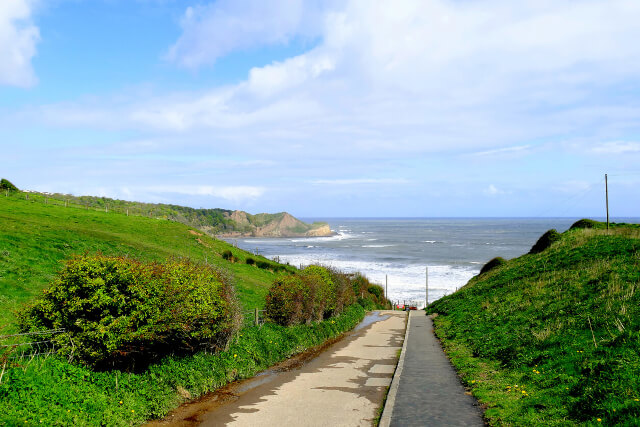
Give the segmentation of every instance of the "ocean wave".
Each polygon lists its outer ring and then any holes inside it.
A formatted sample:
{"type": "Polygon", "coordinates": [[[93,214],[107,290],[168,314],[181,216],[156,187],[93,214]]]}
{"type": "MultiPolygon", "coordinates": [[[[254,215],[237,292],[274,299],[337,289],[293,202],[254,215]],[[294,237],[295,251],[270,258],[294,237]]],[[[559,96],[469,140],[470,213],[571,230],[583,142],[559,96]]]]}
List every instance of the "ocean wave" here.
{"type": "Polygon", "coordinates": [[[287,240],[294,243],[320,242],[337,241],[348,239],[351,239],[355,237],[353,234],[345,233],[347,232],[338,231],[336,235],[327,237],[314,237],[292,238],[287,240]]]}
{"type": "MultiPolygon", "coordinates": [[[[288,262],[293,265],[302,267],[313,264],[318,264],[335,268],[348,273],[362,273],[373,282],[384,286],[386,277],[388,281],[390,299],[396,301],[405,299],[409,300],[421,298],[423,301],[425,294],[425,265],[405,264],[394,262],[351,260],[337,259],[326,252],[309,254],[280,255],[281,262],[288,262]]],[[[468,265],[428,265],[430,294],[429,300],[432,301],[463,286],[475,275],[479,273],[479,268],[468,265]]]]}
{"type": "Polygon", "coordinates": [[[366,248],[376,248],[393,247],[397,245],[389,244],[374,244],[372,245],[364,245],[361,247],[366,248]]]}

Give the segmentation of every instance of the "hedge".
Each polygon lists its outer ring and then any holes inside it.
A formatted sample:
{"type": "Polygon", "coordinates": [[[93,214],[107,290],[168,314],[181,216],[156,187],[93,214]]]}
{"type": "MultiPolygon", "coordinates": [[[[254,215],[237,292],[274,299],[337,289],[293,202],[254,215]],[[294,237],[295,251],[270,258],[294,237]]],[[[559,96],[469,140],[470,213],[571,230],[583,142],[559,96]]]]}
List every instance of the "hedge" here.
{"type": "Polygon", "coordinates": [[[195,264],[184,260],[162,263],[142,263],[128,258],[99,256],[78,256],[68,261],[59,276],[39,300],[18,314],[21,330],[65,329],[65,333],[57,336],[61,354],[71,356],[90,366],[97,368],[123,367],[128,368],[139,368],[168,354],[185,354],[203,350],[215,351],[223,348],[239,326],[239,311],[230,281],[223,273],[210,266],[195,264]]]}

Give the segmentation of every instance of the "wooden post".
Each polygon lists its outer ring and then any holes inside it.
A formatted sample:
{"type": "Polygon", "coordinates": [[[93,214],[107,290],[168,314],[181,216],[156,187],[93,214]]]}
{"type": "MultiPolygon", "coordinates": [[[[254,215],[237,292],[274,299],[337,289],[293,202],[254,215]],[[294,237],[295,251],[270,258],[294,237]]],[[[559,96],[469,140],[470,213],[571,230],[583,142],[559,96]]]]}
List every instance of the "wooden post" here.
{"type": "Polygon", "coordinates": [[[606,216],[607,228],[607,232],[609,229],[609,215],[608,196],[608,178],[606,173],[605,176],[605,182],[606,202],[606,216]]]}
{"type": "Polygon", "coordinates": [[[127,207],[126,211],[126,215],[129,216],[129,210],[127,207]]]}
{"type": "Polygon", "coordinates": [[[255,326],[259,326],[259,309],[257,308],[255,308],[255,326]]]}

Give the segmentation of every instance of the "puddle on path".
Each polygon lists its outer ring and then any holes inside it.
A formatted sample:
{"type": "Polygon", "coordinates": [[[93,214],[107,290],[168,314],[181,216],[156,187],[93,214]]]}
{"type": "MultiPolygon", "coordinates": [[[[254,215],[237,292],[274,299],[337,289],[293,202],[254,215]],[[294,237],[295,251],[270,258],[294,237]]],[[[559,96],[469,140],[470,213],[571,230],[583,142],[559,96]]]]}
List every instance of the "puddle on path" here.
{"type": "Polygon", "coordinates": [[[277,380],[280,375],[302,367],[316,358],[329,347],[347,337],[353,336],[375,323],[389,318],[391,314],[382,314],[378,311],[374,311],[366,316],[354,329],[340,336],[327,341],[323,344],[296,355],[248,379],[233,382],[215,391],[209,393],[193,401],[185,403],[173,411],[164,419],[151,421],[145,426],[194,426],[200,424],[200,416],[221,406],[236,400],[242,395],[263,385],[277,380]]]}

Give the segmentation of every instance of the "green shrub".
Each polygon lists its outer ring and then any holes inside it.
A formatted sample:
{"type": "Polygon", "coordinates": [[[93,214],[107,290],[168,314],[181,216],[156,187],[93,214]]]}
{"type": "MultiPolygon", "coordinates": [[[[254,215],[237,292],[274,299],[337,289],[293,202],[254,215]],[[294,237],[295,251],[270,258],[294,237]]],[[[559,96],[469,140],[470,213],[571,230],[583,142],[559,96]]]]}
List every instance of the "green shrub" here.
{"type": "Polygon", "coordinates": [[[310,285],[315,291],[314,299],[315,305],[315,314],[319,319],[331,317],[336,309],[336,285],[333,280],[330,270],[324,267],[316,265],[311,265],[303,269],[301,274],[305,279],[309,281],[310,285]]]}
{"type": "Polygon", "coordinates": [[[387,302],[384,296],[384,291],[381,286],[372,284],[360,274],[354,275],[345,274],[333,269],[314,265],[306,267],[299,275],[276,280],[267,294],[265,309],[269,320],[282,325],[290,325],[322,320],[338,315],[343,312],[345,308],[357,301],[361,306],[370,309],[386,306],[387,302]],[[358,295],[353,291],[358,288],[358,295]]]}
{"type": "Polygon", "coordinates": [[[269,269],[271,266],[271,264],[267,262],[262,260],[258,260],[255,264],[258,268],[263,269],[269,269]]]}
{"type": "Polygon", "coordinates": [[[255,259],[251,258],[252,257],[247,257],[246,262],[246,264],[250,265],[254,265],[255,263],[255,259]]]}
{"type": "Polygon", "coordinates": [[[542,235],[529,251],[529,254],[536,254],[541,252],[545,250],[551,246],[555,242],[561,239],[561,235],[554,229],[550,229],[542,235]]]}
{"type": "Polygon", "coordinates": [[[311,318],[312,312],[312,289],[298,276],[290,276],[275,281],[272,285],[266,297],[265,304],[265,310],[267,319],[275,323],[285,326],[308,322],[311,318]]]}
{"type": "Polygon", "coordinates": [[[224,250],[221,255],[223,259],[230,261],[233,261],[234,259],[233,253],[229,250],[224,250]]]}
{"type": "Polygon", "coordinates": [[[189,353],[201,350],[217,350],[223,348],[237,328],[238,311],[230,281],[219,271],[205,265],[197,265],[187,261],[171,261],[164,264],[150,263],[146,264],[122,257],[98,256],[78,256],[68,261],[58,277],[40,299],[19,314],[21,330],[56,329],[63,328],[66,332],[56,337],[62,355],[72,355],[84,363],[100,369],[114,367],[139,368],[169,353],[189,353]]]}
{"type": "Polygon", "coordinates": [[[18,189],[16,186],[6,179],[2,178],[0,181],[0,190],[18,191],[18,189]]]}
{"type": "Polygon", "coordinates": [[[481,269],[479,274],[484,274],[500,266],[505,263],[507,263],[505,259],[501,257],[495,257],[486,263],[481,269]]]}
{"type": "Polygon", "coordinates": [[[570,227],[570,230],[576,229],[580,229],[603,228],[603,224],[600,222],[589,219],[581,219],[577,221],[570,227]]]}

